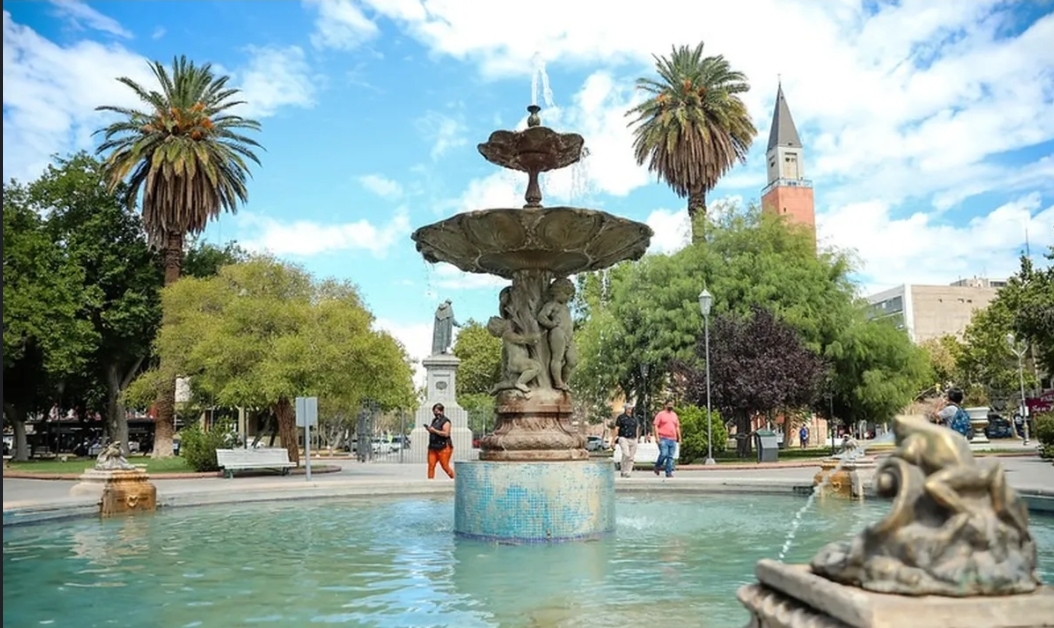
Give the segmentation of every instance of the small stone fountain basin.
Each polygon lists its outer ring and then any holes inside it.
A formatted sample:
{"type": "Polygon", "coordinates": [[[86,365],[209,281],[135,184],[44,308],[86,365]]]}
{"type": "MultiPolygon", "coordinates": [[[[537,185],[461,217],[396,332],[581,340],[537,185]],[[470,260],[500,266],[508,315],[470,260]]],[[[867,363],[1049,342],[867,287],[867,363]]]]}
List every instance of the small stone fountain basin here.
{"type": "Polygon", "coordinates": [[[561,276],[606,268],[621,261],[639,259],[646,251],[653,232],[647,225],[615,216],[603,211],[569,207],[544,208],[495,208],[461,213],[439,222],[418,229],[412,236],[418,250],[430,263],[447,262],[466,272],[493,274],[510,279],[520,270],[542,270],[561,276]]]}
{"type": "Polygon", "coordinates": [[[864,456],[857,459],[843,461],[836,457],[830,457],[821,461],[821,469],[814,477],[814,486],[820,487],[821,495],[833,495],[848,498],[860,498],[864,496],[865,488],[870,483],[877,461],[871,456],[864,456]]]}

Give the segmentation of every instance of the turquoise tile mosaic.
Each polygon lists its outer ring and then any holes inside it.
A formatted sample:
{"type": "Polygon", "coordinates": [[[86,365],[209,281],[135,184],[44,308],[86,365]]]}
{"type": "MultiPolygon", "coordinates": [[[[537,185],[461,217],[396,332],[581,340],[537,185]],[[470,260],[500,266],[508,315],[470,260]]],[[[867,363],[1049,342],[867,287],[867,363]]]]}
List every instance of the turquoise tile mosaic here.
{"type": "Polygon", "coordinates": [[[538,462],[465,461],[456,463],[454,534],[463,537],[513,543],[539,543],[594,539],[615,531],[614,473],[611,460],[596,461],[538,462]]]}

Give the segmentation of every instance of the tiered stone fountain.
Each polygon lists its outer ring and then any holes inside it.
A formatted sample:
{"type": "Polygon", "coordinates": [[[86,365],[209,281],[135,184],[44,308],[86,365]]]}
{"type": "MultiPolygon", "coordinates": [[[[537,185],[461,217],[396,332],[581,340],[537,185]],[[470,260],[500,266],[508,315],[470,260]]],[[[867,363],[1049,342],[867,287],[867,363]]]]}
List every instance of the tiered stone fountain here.
{"type": "Polygon", "coordinates": [[[478,148],[483,157],[496,165],[528,173],[524,208],[487,209],[463,213],[417,230],[412,236],[418,250],[428,262],[447,262],[466,272],[494,274],[512,282],[499,293],[498,315],[489,319],[487,329],[503,342],[504,379],[495,389],[497,420],[494,433],[483,439],[479,461],[458,462],[456,469],[455,531],[458,535],[512,542],[554,541],[593,538],[614,530],[614,482],[610,461],[589,461],[584,436],[570,426],[572,400],[567,381],[577,361],[569,304],[575,289],[569,275],[606,268],[624,260],[638,259],[645,253],[653,233],[649,226],[600,211],[570,207],[543,207],[539,174],[573,165],[582,158],[584,139],[575,133],[560,133],[541,125],[538,106],[529,106],[528,127],[522,131],[496,131],[478,148]]]}

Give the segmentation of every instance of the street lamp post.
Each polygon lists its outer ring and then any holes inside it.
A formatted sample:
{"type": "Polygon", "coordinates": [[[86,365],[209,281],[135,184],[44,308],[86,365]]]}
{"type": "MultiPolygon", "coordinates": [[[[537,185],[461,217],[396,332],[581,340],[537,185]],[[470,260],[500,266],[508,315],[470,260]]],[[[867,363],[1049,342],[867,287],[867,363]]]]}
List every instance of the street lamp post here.
{"type": "Polygon", "coordinates": [[[709,343],[709,318],[711,310],[713,298],[711,294],[708,290],[704,289],[698,296],[700,309],[704,319],[704,335],[705,355],[706,377],[706,395],[707,415],[708,455],[705,461],[705,465],[714,465],[712,437],[711,387],[709,343]]]}
{"type": "Polygon", "coordinates": [[[1029,443],[1029,422],[1028,409],[1025,396],[1025,389],[1023,373],[1023,358],[1027,348],[1023,346],[1019,347],[1013,333],[1008,333],[1006,339],[1011,350],[1017,357],[1018,363],[1020,394],[1020,410],[1022,414],[1023,422],[1023,444],[1027,446],[1029,443]]]}
{"type": "Polygon", "coordinates": [[[641,383],[641,389],[638,402],[641,406],[638,413],[641,417],[640,429],[638,433],[639,437],[644,437],[646,441],[649,433],[648,422],[649,417],[648,412],[648,385],[649,363],[640,363],[641,383]]]}

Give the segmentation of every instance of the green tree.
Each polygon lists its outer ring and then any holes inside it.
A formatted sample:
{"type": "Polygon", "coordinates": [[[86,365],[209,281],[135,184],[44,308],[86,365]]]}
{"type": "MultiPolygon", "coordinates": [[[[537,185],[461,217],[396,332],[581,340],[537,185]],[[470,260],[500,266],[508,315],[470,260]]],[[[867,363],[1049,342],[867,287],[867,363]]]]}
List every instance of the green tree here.
{"type": "Polygon", "coordinates": [[[926,340],[919,345],[925,353],[932,373],[933,385],[934,390],[938,390],[952,383],[962,385],[962,375],[958,368],[958,361],[964,349],[959,340],[953,335],[946,334],[939,337],[926,340]]]}
{"type": "MultiPolygon", "coordinates": [[[[975,310],[970,322],[963,334],[963,349],[957,362],[966,388],[977,388],[984,392],[980,400],[989,403],[998,403],[1018,396],[1019,380],[1017,358],[1007,341],[1007,334],[1015,331],[1015,314],[1010,308],[1011,298],[1002,298],[1002,292],[986,308],[975,310]]],[[[1034,387],[1036,383],[1032,370],[1025,370],[1026,387],[1034,387]]]]}
{"type": "Polygon", "coordinates": [[[83,268],[70,260],[65,250],[56,245],[31,200],[29,190],[21,184],[12,182],[3,186],[3,344],[4,418],[11,422],[15,437],[15,460],[27,460],[29,454],[24,423],[30,414],[46,410],[55,398],[56,385],[67,377],[83,372],[98,341],[97,334],[90,321],[78,316],[85,299],[83,268]]]}
{"type": "MultiPolygon", "coordinates": [[[[134,207],[140,197],[144,225],[151,244],[162,251],[165,286],[173,284],[181,276],[185,236],[200,233],[212,219],[224,211],[235,212],[239,203],[247,201],[248,160],[260,164],[253,150],[260,145],[243,132],[260,130],[260,123],[228,112],[243,101],[236,100],[239,90],[228,87],[229,77],[215,75],[210,64],[197,65],[180,56],[173,60],[171,72],[158,61],[149,63],[160,89],[145,87],[124,76],[117,79],[139,97],[145,109],[103,106],[97,109],[118,114],[121,118],[96,132],[105,136],[97,151],[107,155],[106,168],[112,191],[125,184],[128,207],[134,207]]],[[[154,457],[171,456],[174,423],[175,381],[158,390],[154,457]]]]}
{"type": "MultiPolygon", "coordinates": [[[[830,391],[833,397],[834,416],[848,424],[857,421],[887,422],[912,401],[920,390],[931,384],[932,372],[925,350],[913,344],[905,332],[897,328],[889,321],[868,319],[865,308],[859,308],[846,326],[840,331],[835,340],[825,347],[823,354],[830,364],[830,391]]],[[[827,400],[821,400],[814,407],[822,414],[827,414],[827,400]]]]}
{"type": "Polygon", "coordinates": [[[138,372],[150,353],[150,346],[160,325],[160,302],[161,274],[157,257],[148,247],[139,215],[126,209],[118,193],[110,192],[100,162],[86,153],[78,153],[51,166],[30,187],[30,197],[34,205],[47,215],[47,225],[53,240],[65,250],[70,261],[82,269],[84,298],[77,316],[92,323],[98,340],[90,362],[80,377],[80,389],[88,391],[101,386],[99,397],[102,402],[108,436],[121,443],[127,453],[128,427],[121,394],[138,372]]]}
{"type": "MultiPolygon", "coordinates": [[[[1027,343],[1039,369],[1049,373],[1054,373],[1054,263],[1050,263],[1044,268],[1036,268],[1029,257],[1021,256],[1019,271],[1009,278],[1006,285],[999,290],[995,301],[1004,306],[1010,314],[1010,329],[1020,341],[1027,343]]],[[[1051,247],[1045,258],[1054,262],[1054,247],[1051,247]]]]}
{"type": "Polygon", "coordinates": [[[151,398],[163,384],[180,376],[189,377],[194,396],[219,406],[269,409],[277,418],[279,435],[292,460],[299,461],[293,402],[296,396],[319,396],[320,415],[354,412],[366,398],[377,402],[381,409],[408,408],[415,403],[409,362],[400,344],[389,334],[373,329],[374,319],[363,305],[356,289],[350,284],[332,281],[315,282],[304,270],[261,256],[244,263],[222,267],[217,276],[205,279],[187,277],[163,290],[163,305],[167,314],[157,341],[160,367],[139,378],[129,393],[139,398],[151,398]]]}
{"type": "Polygon", "coordinates": [[[234,241],[228,242],[222,246],[217,246],[194,237],[186,249],[182,270],[184,275],[201,278],[205,278],[217,275],[223,266],[244,262],[249,259],[249,253],[234,241]]]}
{"type": "Polygon", "coordinates": [[[754,207],[742,209],[730,205],[709,217],[705,240],[671,255],[650,255],[635,263],[623,263],[603,273],[580,276],[579,285],[584,288],[575,304],[581,318],[576,338],[582,360],[574,375],[575,392],[603,400],[618,394],[639,400],[641,391],[653,398],[669,385],[669,365],[678,362],[690,364],[696,360],[696,344],[704,329],[697,296],[705,286],[714,296],[713,317],[730,312],[748,316],[754,306],[763,306],[798,330],[806,347],[820,355],[835,340],[855,313],[854,286],[847,277],[852,267],[847,256],[838,251],[816,254],[810,235],[754,207]],[[646,387],[640,364],[649,364],[646,387]]]}
{"type": "Polygon", "coordinates": [[[626,113],[634,118],[634,152],[638,164],[648,163],[648,168],[662,179],[680,196],[688,199],[688,212],[692,227],[693,242],[701,237],[697,217],[706,214],[706,195],[733,165],[744,162],[756,132],[748,111],[740,96],[749,90],[746,75],[733,69],[722,55],[703,57],[704,46],[701,42],[693,48],[688,46],[674,47],[669,57],[655,57],[658,79],[638,78],[637,89],[647,94],[647,99],[626,113]]]}
{"type": "Polygon", "coordinates": [[[453,349],[454,355],[460,359],[457,378],[457,392],[458,396],[473,394],[490,394],[491,390],[502,378],[502,348],[500,339],[491,335],[482,324],[471,319],[459,330],[453,349]]]}

